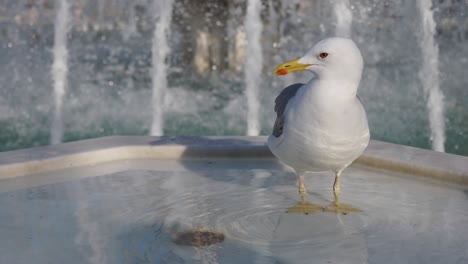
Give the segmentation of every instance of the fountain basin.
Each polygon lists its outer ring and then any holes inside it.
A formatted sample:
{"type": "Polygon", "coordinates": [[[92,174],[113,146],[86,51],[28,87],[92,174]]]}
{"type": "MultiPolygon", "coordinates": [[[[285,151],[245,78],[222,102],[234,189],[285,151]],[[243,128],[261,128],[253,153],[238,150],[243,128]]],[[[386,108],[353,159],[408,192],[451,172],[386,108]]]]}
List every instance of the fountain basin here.
{"type": "MultiPolygon", "coordinates": [[[[468,158],[381,142],[373,141],[362,157],[342,174],[342,200],[364,211],[343,216],[325,212],[303,215],[284,213],[299,200],[294,172],[274,158],[265,145],[266,137],[109,137],[31,149],[0,153],[0,263],[7,263],[96,263],[250,263],[254,262],[275,263],[462,263],[468,261],[468,158]],[[206,228],[224,234],[224,241],[209,246],[195,247],[174,243],[175,234],[188,230],[206,228]]],[[[333,173],[310,174],[306,179],[309,202],[325,206],[332,201],[333,173]]]]}

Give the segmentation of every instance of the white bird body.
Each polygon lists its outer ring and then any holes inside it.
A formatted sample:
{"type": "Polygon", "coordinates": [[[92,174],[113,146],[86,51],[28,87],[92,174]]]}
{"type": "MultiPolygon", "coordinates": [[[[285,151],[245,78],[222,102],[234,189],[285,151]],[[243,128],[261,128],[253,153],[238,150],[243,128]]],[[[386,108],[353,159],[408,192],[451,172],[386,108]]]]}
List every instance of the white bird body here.
{"type": "Polygon", "coordinates": [[[269,135],[268,144],[271,150],[279,159],[299,172],[341,171],[348,166],[363,153],[369,142],[369,132],[366,114],[358,98],[343,97],[338,94],[334,94],[334,90],[329,87],[343,84],[337,83],[324,82],[314,78],[298,90],[296,94],[288,103],[285,110],[285,121],[283,133],[279,138],[269,135]]]}

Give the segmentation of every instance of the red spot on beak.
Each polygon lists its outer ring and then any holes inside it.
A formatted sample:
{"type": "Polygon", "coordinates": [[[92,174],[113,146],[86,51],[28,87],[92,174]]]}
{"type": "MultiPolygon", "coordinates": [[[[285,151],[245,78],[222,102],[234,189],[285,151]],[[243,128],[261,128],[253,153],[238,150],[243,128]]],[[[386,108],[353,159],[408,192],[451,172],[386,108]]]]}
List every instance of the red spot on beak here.
{"type": "Polygon", "coordinates": [[[275,73],[278,75],[284,75],[288,74],[288,71],[286,69],[283,69],[279,70],[275,73]]]}

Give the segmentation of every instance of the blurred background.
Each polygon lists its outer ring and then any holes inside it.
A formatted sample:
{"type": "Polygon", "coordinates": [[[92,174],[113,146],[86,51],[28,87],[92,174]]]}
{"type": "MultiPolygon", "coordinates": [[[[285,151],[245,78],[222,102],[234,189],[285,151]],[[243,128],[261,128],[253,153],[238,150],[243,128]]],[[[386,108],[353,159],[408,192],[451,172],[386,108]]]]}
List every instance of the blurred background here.
{"type": "Polygon", "coordinates": [[[111,135],[269,135],[274,121],[274,98],[286,85],[311,79],[310,72],[277,77],[272,74],[276,64],[301,56],[316,42],[326,37],[335,36],[351,37],[360,47],[366,65],[358,94],[367,110],[373,139],[464,155],[468,155],[468,0],[395,0],[391,1],[369,0],[348,1],[296,0],[211,0],[207,1],[185,0],[0,0],[0,151],[10,150],[111,135]]]}

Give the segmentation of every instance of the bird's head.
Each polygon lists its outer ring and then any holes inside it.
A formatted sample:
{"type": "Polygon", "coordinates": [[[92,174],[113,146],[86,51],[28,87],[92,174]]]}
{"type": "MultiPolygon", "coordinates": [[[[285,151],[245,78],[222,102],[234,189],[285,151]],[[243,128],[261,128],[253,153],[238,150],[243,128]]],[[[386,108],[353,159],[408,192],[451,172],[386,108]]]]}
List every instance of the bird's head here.
{"type": "Polygon", "coordinates": [[[277,66],[275,70],[275,75],[285,75],[291,72],[306,70],[314,72],[319,79],[331,79],[335,80],[342,79],[346,81],[355,80],[359,81],[361,77],[363,66],[363,60],[360,51],[354,42],[350,39],[334,37],[325,39],[317,43],[303,56],[295,60],[286,62],[277,66]]]}

